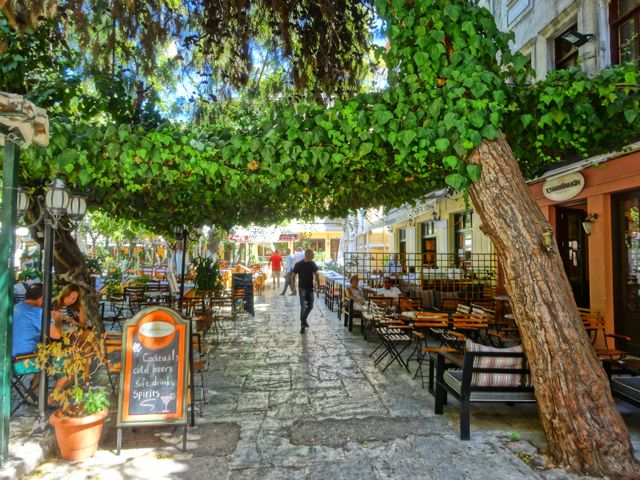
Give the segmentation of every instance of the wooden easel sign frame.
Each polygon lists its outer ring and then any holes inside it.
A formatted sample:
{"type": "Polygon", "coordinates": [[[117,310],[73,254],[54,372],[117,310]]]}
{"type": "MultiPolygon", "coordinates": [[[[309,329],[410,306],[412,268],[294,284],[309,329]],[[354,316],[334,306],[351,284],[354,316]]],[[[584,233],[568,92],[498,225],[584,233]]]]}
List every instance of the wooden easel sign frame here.
{"type": "Polygon", "coordinates": [[[117,454],[121,451],[122,427],[166,425],[183,425],[183,449],[186,450],[187,408],[187,393],[188,389],[190,324],[175,311],[164,307],[153,307],[142,310],[124,324],[123,335],[122,363],[118,403],[117,428],[117,454]]]}

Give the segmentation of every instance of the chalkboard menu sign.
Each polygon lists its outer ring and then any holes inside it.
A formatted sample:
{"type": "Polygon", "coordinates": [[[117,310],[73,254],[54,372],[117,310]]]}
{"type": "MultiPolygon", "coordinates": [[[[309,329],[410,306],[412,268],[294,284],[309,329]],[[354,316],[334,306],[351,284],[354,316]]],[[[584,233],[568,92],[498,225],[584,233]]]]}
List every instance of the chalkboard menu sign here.
{"type": "Polygon", "coordinates": [[[188,381],[189,323],[173,310],[161,307],[143,309],[125,324],[123,336],[122,367],[120,381],[117,426],[173,423],[187,423],[187,405],[186,398],[188,381]]]}
{"type": "Polygon", "coordinates": [[[244,310],[248,312],[252,315],[255,315],[254,310],[253,287],[253,273],[234,273],[232,276],[232,290],[244,290],[244,310]]]}

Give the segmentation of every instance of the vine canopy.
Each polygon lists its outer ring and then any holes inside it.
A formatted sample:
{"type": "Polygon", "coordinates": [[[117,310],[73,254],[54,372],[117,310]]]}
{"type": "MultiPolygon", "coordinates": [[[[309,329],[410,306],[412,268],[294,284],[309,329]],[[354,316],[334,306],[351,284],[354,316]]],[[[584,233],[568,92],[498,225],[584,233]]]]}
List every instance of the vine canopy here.
{"type": "Polygon", "coordinates": [[[382,205],[396,206],[446,184],[461,191],[482,174],[482,167],[464,162],[470,152],[484,141],[506,136],[526,176],[531,176],[550,163],[567,156],[583,156],[617,149],[639,137],[637,65],[627,64],[611,67],[592,78],[577,68],[554,72],[542,81],[532,85],[526,57],[509,52],[510,33],[499,32],[489,11],[465,0],[425,0],[413,3],[397,0],[378,3],[378,13],[385,23],[388,46],[375,52],[389,69],[385,89],[336,99],[329,108],[316,104],[305,104],[284,98],[261,110],[245,109],[242,125],[222,121],[195,123],[163,123],[152,128],[85,119],[51,118],[51,147],[24,152],[21,172],[23,184],[35,186],[58,174],[75,188],[88,194],[93,204],[114,215],[137,219],[159,229],[169,229],[177,219],[192,225],[208,222],[224,225],[277,222],[288,218],[318,215],[341,216],[356,208],[382,205]]]}

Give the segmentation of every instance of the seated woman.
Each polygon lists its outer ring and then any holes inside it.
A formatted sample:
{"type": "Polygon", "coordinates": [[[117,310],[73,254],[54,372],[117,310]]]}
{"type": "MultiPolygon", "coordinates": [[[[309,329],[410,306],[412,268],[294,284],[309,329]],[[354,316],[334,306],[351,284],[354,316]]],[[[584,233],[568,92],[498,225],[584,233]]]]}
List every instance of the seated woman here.
{"type": "Polygon", "coordinates": [[[81,300],[81,289],[76,285],[72,284],[68,284],[61,291],[54,301],[53,310],[61,315],[66,323],[81,329],[86,328],[87,324],[84,309],[81,300]]]}
{"type": "Polygon", "coordinates": [[[355,274],[350,277],[350,285],[346,289],[346,296],[353,301],[353,306],[354,310],[359,311],[366,311],[367,307],[367,300],[365,299],[364,292],[359,286],[359,278],[357,274],[355,274]]]}

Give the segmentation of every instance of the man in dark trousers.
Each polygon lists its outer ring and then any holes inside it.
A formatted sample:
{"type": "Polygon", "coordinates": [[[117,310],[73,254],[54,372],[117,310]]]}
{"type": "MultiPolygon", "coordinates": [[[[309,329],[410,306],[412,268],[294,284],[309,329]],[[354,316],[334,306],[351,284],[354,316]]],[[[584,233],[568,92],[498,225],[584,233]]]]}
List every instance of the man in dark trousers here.
{"type": "Polygon", "coordinates": [[[307,319],[313,307],[314,295],[314,290],[313,281],[315,276],[316,283],[319,284],[318,266],[313,262],[314,252],[309,249],[305,251],[304,259],[298,262],[294,265],[291,282],[295,285],[296,278],[298,278],[298,290],[300,299],[301,313],[301,328],[300,333],[305,334],[305,328],[309,327],[307,319]]]}

